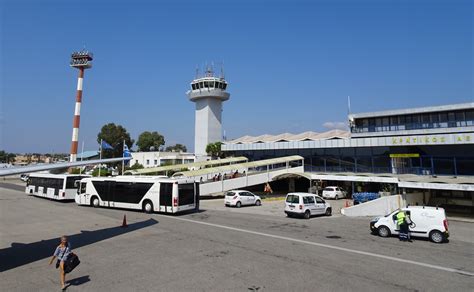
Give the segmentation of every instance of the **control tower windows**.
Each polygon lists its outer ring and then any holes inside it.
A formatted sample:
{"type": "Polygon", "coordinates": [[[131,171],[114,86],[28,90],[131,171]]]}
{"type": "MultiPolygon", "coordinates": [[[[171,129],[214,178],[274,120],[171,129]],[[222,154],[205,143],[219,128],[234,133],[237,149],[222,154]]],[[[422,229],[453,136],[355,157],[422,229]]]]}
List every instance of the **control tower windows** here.
{"type": "Polygon", "coordinates": [[[200,89],[204,88],[203,83],[204,82],[199,82],[199,87],[200,89]]]}
{"type": "Polygon", "coordinates": [[[196,88],[196,84],[193,83],[192,85],[192,89],[195,90],[196,88]]]}
{"type": "Polygon", "coordinates": [[[223,83],[223,88],[221,89],[225,90],[227,86],[227,84],[225,83],[223,83]]]}
{"type": "Polygon", "coordinates": [[[204,81],[204,88],[208,88],[209,86],[207,81],[204,81]]]}

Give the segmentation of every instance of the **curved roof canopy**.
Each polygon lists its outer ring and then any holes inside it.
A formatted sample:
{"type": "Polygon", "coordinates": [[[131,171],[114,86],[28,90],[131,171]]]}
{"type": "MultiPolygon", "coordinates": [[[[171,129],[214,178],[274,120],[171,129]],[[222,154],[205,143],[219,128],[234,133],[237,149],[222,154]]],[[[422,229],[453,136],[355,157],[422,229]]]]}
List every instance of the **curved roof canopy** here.
{"type": "Polygon", "coordinates": [[[285,133],[277,135],[268,135],[268,134],[257,136],[244,136],[240,138],[224,143],[227,144],[239,144],[262,143],[282,142],[305,141],[323,140],[336,139],[345,139],[350,137],[350,133],[347,131],[339,130],[334,130],[329,131],[320,133],[309,131],[298,134],[285,133]]]}
{"type": "Polygon", "coordinates": [[[202,176],[210,174],[223,173],[227,171],[241,170],[245,170],[249,168],[253,168],[257,167],[270,165],[295,161],[304,160],[303,156],[295,155],[293,156],[289,156],[269,159],[249,162],[245,163],[235,164],[222,166],[190,171],[178,172],[173,175],[173,177],[182,176],[191,177],[195,177],[202,176]]]}
{"type": "Polygon", "coordinates": [[[210,167],[218,165],[237,163],[241,163],[249,160],[245,157],[242,156],[238,157],[234,157],[215,160],[205,161],[183,164],[169,165],[157,167],[125,171],[127,173],[135,175],[140,174],[147,174],[152,173],[163,172],[173,170],[178,170],[194,168],[206,167],[210,167]]]}

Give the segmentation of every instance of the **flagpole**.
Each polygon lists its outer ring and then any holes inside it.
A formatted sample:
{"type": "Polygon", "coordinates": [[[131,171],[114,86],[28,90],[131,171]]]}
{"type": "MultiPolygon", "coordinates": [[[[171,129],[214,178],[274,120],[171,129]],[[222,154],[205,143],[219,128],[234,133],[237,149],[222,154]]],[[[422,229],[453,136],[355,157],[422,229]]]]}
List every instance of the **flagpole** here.
{"type": "MultiPolygon", "coordinates": [[[[101,161],[102,157],[102,149],[103,139],[101,139],[100,148],[100,158],[99,158],[101,161]]],[[[100,176],[101,170],[101,163],[99,163],[99,173],[98,175],[100,178],[101,174],[100,176]]]]}
{"type": "MultiPolygon", "coordinates": [[[[123,149],[122,153],[123,151],[122,155],[124,159],[125,149],[125,139],[123,142],[123,149]]],[[[122,160],[122,176],[124,173],[124,160],[122,160]]]]}

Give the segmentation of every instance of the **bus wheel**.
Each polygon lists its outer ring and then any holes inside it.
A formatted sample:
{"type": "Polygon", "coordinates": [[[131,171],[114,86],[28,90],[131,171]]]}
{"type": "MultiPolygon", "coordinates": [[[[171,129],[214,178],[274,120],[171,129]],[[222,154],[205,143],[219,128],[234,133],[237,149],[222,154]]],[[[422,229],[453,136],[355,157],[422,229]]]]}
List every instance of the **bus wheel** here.
{"type": "Polygon", "coordinates": [[[99,207],[99,200],[98,198],[94,196],[91,201],[91,205],[94,207],[99,207]]]}
{"type": "Polygon", "coordinates": [[[152,202],[147,200],[143,204],[143,209],[145,213],[152,213],[153,211],[153,206],[152,202]]]}

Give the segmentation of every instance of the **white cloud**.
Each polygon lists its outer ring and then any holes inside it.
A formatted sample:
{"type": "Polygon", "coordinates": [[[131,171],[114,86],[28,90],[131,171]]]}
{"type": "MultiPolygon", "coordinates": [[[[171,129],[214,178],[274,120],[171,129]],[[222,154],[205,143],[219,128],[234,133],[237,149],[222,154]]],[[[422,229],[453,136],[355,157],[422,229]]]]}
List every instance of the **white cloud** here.
{"type": "Polygon", "coordinates": [[[324,124],[323,122],[323,127],[324,127],[330,130],[338,129],[341,130],[347,130],[348,128],[347,123],[343,122],[325,122],[324,124]]]}

